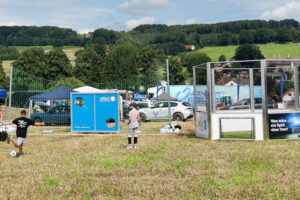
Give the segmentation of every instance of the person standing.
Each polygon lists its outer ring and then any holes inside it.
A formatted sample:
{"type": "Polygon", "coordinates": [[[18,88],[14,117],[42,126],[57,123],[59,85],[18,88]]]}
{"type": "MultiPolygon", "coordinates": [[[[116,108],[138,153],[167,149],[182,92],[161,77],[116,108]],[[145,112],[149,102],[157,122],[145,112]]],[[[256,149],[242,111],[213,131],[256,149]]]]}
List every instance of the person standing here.
{"type": "Polygon", "coordinates": [[[139,127],[139,122],[140,118],[139,113],[137,110],[137,106],[135,102],[132,102],[130,106],[131,111],[129,113],[129,117],[128,134],[128,144],[127,149],[132,149],[132,148],[136,149],[137,148],[138,134],[137,132],[139,127]],[[132,146],[132,136],[134,136],[134,143],[132,146]]]}

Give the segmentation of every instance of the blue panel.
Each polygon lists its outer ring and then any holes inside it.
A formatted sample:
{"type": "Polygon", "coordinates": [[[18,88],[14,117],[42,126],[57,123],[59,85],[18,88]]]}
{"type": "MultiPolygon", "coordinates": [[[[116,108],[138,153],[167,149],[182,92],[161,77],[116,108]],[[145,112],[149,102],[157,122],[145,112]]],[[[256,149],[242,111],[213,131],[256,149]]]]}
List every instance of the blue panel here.
{"type": "Polygon", "coordinates": [[[108,132],[113,131],[111,132],[119,131],[119,125],[118,106],[118,95],[119,94],[116,93],[112,94],[96,94],[95,102],[96,110],[96,131],[103,132],[108,132]],[[116,122],[115,123],[114,127],[111,127],[111,128],[107,126],[107,120],[110,120],[108,119],[112,119],[116,122]]]}
{"type": "Polygon", "coordinates": [[[95,115],[94,104],[95,106],[94,99],[94,94],[72,94],[72,131],[95,131],[95,124],[94,126],[95,120],[95,115]],[[78,103],[78,99],[80,100],[81,104],[78,103]]]}

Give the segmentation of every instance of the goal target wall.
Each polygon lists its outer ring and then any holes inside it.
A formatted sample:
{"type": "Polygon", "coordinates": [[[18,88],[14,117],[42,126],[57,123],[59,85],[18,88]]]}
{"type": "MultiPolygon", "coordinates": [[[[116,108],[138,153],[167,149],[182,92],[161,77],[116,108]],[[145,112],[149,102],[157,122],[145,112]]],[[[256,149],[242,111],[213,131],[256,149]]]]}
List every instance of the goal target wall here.
{"type": "Polygon", "coordinates": [[[71,93],[71,131],[74,132],[119,132],[120,130],[119,97],[119,93],[85,93],[87,94],[79,93],[71,93]]]}

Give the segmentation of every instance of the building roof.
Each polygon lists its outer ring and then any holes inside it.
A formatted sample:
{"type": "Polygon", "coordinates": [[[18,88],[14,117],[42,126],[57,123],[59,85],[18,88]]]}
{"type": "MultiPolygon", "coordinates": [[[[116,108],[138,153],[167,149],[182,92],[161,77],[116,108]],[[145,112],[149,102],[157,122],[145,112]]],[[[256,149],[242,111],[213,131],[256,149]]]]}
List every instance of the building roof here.
{"type": "Polygon", "coordinates": [[[283,94],[283,97],[287,95],[291,92],[295,92],[295,90],[296,89],[292,88],[288,90],[283,94]]]}

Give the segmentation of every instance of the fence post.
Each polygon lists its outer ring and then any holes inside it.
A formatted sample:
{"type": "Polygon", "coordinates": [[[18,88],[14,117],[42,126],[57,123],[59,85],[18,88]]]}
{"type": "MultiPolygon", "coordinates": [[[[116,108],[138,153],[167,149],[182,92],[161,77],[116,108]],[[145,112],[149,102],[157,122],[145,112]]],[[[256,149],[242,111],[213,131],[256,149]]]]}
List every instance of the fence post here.
{"type": "Polygon", "coordinates": [[[249,69],[250,83],[250,103],[251,107],[249,108],[251,108],[251,112],[254,112],[255,110],[255,105],[254,90],[254,80],[253,73],[253,69],[249,69]]]}
{"type": "Polygon", "coordinates": [[[196,72],[196,66],[193,66],[193,105],[194,103],[193,107],[194,113],[195,129],[196,135],[197,133],[197,87],[196,72]]]}
{"type": "Polygon", "coordinates": [[[213,111],[212,105],[211,105],[213,100],[214,102],[215,100],[216,99],[212,99],[212,91],[211,68],[211,64],[209,61],[206,65],[207,81],[207,86],[206,103],[207,116],[208,124],[207,128],[208,130],[208,139],[211,140],[212,138],[212,129],[211,118],[211,114],[213,111]]]}
{"type": "Polygon", "coordinates": [[[296,110],[299,110],[299,78],[298,69],[299,65],[296,65],[294,68],[294,80],[295,96],[295,102],[296,110]]]}
{"type": "Polygon", "coordinates": [[[263,130],[264,140],[269,140],[269,127],[268,110],[268,103],[267,86],[267,73],[266,64],[266,60],[262,60],[260,61],[261,69],[261,78],[262,96],[262,100],[263,120],[263,130]]]}
{"type": "Polygon", "coordinates": [[[167,79],[168,95],[168,115],[169,123],[171,126],[171,114],[170,99],[170,88],[169,73],[169,63],[168,59],[166,59],[167,75],[167,79]]]}
{"type": "Polygon", "coordinates": [[[11,64],[10,69],[10,85],[9,98],[9,102],[8,117],[8,121],[12,120],[11,119],[11,112],[12,96],[12,88],[13,84],[12,86],[13,82],[13,67],[11,64]]]}

